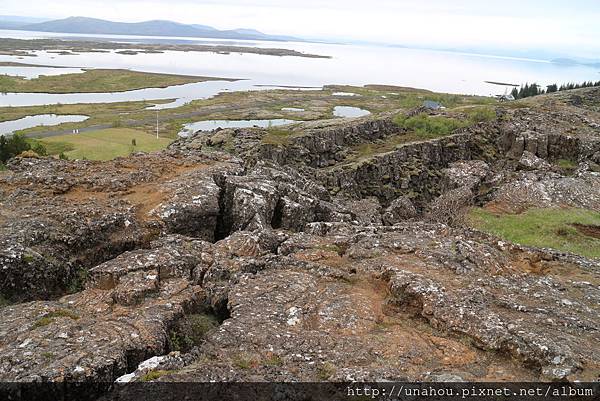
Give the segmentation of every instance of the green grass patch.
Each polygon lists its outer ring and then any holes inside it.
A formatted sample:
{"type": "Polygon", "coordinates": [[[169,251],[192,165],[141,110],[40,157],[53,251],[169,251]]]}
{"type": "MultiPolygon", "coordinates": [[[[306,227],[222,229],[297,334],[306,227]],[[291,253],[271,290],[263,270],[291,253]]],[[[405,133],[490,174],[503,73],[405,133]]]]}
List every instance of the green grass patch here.
{"type": "MultiPolygon", "coordinates": [[[[46,149],[48,155],[58,155],[61,153],[67,153],[75,150],[75,146],[71,143],[67,142],[51,141],[52,142],[48,141],[41,143],[46,149]]],[[[32,148],[34,143],[40,143],[41,141],[33,139],[28,139],[32,144],[32,148]]]]}
{"type": "Polygon", "coordinates": [[[196,343],[199,343],[209,331],[217,327],[218,327],[219,323],[216,316],[208,314],[194,314],[186,316],[191,328],[196,339],[196,343]]]}
{"type": "Polygon", "coordinates": [[[0,75],[0,92],[55,93],[95,93],[118,92],[148,88],[161,88],[176,85],[205,81],[211,79],[204,77],[173,75],[142,72],[118,69],[91,69],[81,73],[47,76],[42,75],[37,78],[28,80],[21,77],[0,75]]]}
{"type": "Polygon", "coordinates": [[[560,159],[556,160],[556,165],[561,168],[567,170],[572,170],[577,168],[578,164],[574,161],[566,159],[560,159]]]}
{"type": "Polygon", "coordinates": [[[26,254],[21,255],[23,256],[21,257],[24,262],[29,263],[33,262],[35,259],[35,257],[33,255],[24,253],[26,254]]]}
{"type": "Polygon", "coordinates": [[[472,124],[494,120],[497,116],[496,112],[493,107],[487,106],[470,106],[462,109],[460,111],[466,114],[468,121],[472,124]]]}
{"type": "Polygon", "coordinates": [[[46,326],[53,322],[57,318],[66,317],[64,318],[69,318],[77,321],[80,317],[75,313],[69,310],[65,309],[59,309],[48,313],[39,319],[35,322],[33,327],[36,328],[46,326]]]}
{"type": "Polygon", "coordinates": [[[255,361],[247,355],[243,354],[237,354],[239,355],[235,355],[232,359],[233,364],[237,367],[244,370],[251,369],[255,364],[256,366],[256,361],[255,361]]]}
{"type": "Polygon", "coordinates": [[[46,148],[50,154],[58,154],[62,152],[70,159],[109,160],[122,156],[126,156],[134,152],[141,151],[148,152],[160,150],[166,148],[173,140],[166,138],[158,138],[143,131],[126,128],[112,128],[108,129],[69,135],[65,135],[45,138],[39,140],[46,148]],[[136,146],[132,145],[132,139],[135,139],[136,146]]]}
{"type": "Polygon", "coordinates": [[[175,371],[169,370],[156,370],[148,373],[141,377],[140,380],[142,382],[148,382],[156,380],[163,376],[173,373],[175,371]]]}
{"type": "MultiPolygon", "coordinates": [[[[65,123],[58,126],[39,126],[38,130],[46,131],[51,128],[64,127],[82,128],[92,120],[93,124],[106,123],[111,123],[120,116],[130,116],[134,115],[144,118],[155,118],[156,114],[155,110],[146,110],[146,108],[156,104],[168,103],[170,99],[164,99],[160,100],[109,103],[103,103],[57,104],[36,106],[0,107],[0,122],[18,119],[31,115],[46,114],[69,115],[85,115],[90,116],[90,120],[74,123],[65,123]]],[[[37,132],[34,128],[23,130],[29,132],[37,132]]]]}
{"type": "Polygon", "coordinates": [[[498,236],[515,243],[528,246],[551,248],[580,255],[591,258],[600,258],[600,213],[582,209],[530,209],[520,214],[495,214],[481,208],[477,208],[472,210],[469,216],[469,221],[471,225],[481,230],[498,236]]]}
{"type": "Polygon", "coordinates": [[[482,106],[461,108],[460,112],[466,115],[466,118],[457,118],[438,115],[430,115],[423,113],[409,117],[403,114],[396,115],[393,121],[396,125],[411,132],[416,138],[423,139],[432,139],[449,135],[458,129],[467,127],[481,122],[490,121],[497,117],[495,110],[490,107],[482,106]]]}
{"type": "Polygon", "coordinates": [[[277,128],[268,128],[267,133],[262,139],[262,144],[268,144],[281,146],[285,146],[290,144],[290,136],[293,134],[288,130],[277,128]]]}
{"type": "Polygon", "coordinates": [[[274,355],[271,355],[264,360],[264,365],[267,366],[282,366],[283,362],[283,360],[278,355],[272,354],[274,355]]]}
{"type": "MultiPolygon", "coordinates": [[[[378,85],[368,85],[363,87],[345,86],[328,86],[325,88],[334,91],[340,91],[356,93],[366,97],[371,96],[377,98],[378,102],[382,102],[381,95],[385,96],[385,102],[393,102],[396,108],[410,109],[421,106],[425,100],[435,101],[448,108],[469,105],[479,105],[496,104],[497,100],[490,97],[462,95],[432,92],[427,90],[412,88],[394,86],[378,85]]],[[[357,99],[347,99],[352,101],[357,99]]]]}
{"type": "Polygon", "coordinates": [[[328,380],[336,373],[336,369],[334,365],[328,362],[325,362],[324,364],[318,367],[317,372],[317,376],[319,380],[324,381],[328,380]]]}
{"type": "Polygon", "coordinates": [[[394,123],[400,127],[414,133],[418,138],[425,139],[431,139],[449,135],[449,134],[458,129],[467,126],[468,122],[453,118],[442,116],[430,116],[424,113],[422,113],[415,116],[409,117],[403,114],[397,115],[394,119],[394,123]]]}
{"type": "Polygon", "coordinates": [[[219,322],[215,315],[200,313],[186,315],[181,321],[177,327],[170,331],[169,339],[171,348],[176,351],[187,351],[191,349],[195,346],[201,345],[208,332],[218,327],[219,326],[219,322]]]}

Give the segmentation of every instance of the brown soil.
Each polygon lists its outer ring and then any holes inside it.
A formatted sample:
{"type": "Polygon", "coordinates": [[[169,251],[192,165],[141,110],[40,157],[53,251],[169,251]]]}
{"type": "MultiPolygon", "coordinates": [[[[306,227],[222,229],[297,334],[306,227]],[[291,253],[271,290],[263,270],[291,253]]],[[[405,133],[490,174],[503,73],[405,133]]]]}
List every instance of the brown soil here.
{"type": "MultiPolygon", "coordinates": [[[[157,188],[162,188],[162,184],[176,177],[181,176],[187,173],[203,169],[208,166],[204,164],[196,164],[192,165],[171,163],[161,166],[157,172],[158,176],[152,181],[132,186],[124,193],[120,192],[111,194],[111,193],[96,189],[90,189],[79,187],[74,187],[64,194],[65,198],[72,201],[79,202],[85,200],[94,200],[107,201],[112,195],[124,199],[136,207],[136,215],[142,220],[146,220],[150,211],[151,211],[167,199],[170,194],[157,188]]],[[[136,166],[115,162],[115,166],[118,170],[115,175],[127,174],[129,172],[134,172],[142,166],[136,166]]]]}
{"type": "Polygon", "coordinates": [[[434,328],[425,320],[416,315],[414,308],[395,307],[387,302],[389,294],[388,285],[385,281],[367,277],[361,277],[356,284],[348,288],[348,295],[354,300],[353,305],[366,307],[364,312],[369,312],[372,318],[369,331],[356,330],[351,334],[360,338],[362,343],[381,350],[380,357],[389,361],[391,365],[400,364],[403,370],[410,375],[417,375],[426,365],[432,372],[441,371],[462,371],[467,378],[475,379],[475,375],[483,375],[483,380],[496,381],[509,381],[519,377],[532,377],[512,360],[495,353],[483,352],[467,339],[444,332],[434,328]]]}
{"type": "Polygon", "coordinates": [[[591,225],[573,224],[573,228],[574,226],[578,231],[579,232],[584,235],[595,238],[600,239],[600,226],[595,225],[591,225]]]}

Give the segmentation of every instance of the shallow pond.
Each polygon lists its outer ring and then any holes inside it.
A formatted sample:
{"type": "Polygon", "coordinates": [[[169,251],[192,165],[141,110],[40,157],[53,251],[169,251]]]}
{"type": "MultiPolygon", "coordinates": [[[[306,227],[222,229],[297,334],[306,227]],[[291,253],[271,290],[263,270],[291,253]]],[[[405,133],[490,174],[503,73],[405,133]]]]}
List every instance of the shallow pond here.
{"type": "Polygon", "coordinates": [[[255,126],[264,128],[278,126],[295,123],[298,123],[299,121],[284,119],[273,119],[269,120],[224,120],[202,121],[186,124],[183,129],[178,135],[184,137],[192,133],[199,131],[210,131],[219,128],[242,128],[253,127],[255,126]]]}
{"type": "Polygon", "coordinates": [[[41,115],[36,115],[24,117],[20,119],[2,122],[0,122],[0,135],[5,134],[10,134],[17,131],[42,125],[49,126],[60,125],[58,124],[69,122],[81,122],[86,120],[90,117],[83,115],[66,115],[45,114],[41,115]]]}
{"type": "Polygon", "coordinates": [[[344,117],[349,118],[366,116],[372,114],[368,111],[357,107],[341,106],[336,106],[333,111],[334,116],[339,117],[344,117]]]}
{"type": "Polygon", "coordinates": [[[335,96],[350,97],[360,96],[359,94],[347,92],[336,92],[331,95],[335,96]]]}

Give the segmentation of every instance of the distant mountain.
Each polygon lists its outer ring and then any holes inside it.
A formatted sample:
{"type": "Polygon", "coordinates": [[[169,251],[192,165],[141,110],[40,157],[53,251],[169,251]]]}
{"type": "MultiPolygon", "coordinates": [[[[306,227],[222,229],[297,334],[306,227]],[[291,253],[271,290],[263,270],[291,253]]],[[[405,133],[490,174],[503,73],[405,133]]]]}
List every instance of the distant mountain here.
{"type": "Polygon", "coordinates": [[[217,29],[213,27],[205,25],[197,24],[192,24],[191,26],[199,29],[208,30],[217,31],[217,29]]]}
{"type": "Polygon", "coordinates": [[[44,22],[51,20],[48,18],[26,17],[19,16],[1,15],[0,16],[0,21],[5,22],[12,22],[24,24],[30,24],[44,22]]]}
{"type": "Polygon", "coordinates": [[[5,15],[0,15],[0,29],[17,29],[22,26],[26,24],[31,24],[43,22],[48,21],[48,19],[37,18],[29,17],[11,16],[5,15]]]}
{"type": "MultiPolygon", "coordinates": [[[[162,20],[155,20],[136,23],[124,23],[84,17],[71,17],[64,19],[33,23],[18,24],[8,29],[26,30],[43,32],[64,33],[95,34],[154,36],[200,37],[225,39],[282,41],[301,40],[294,37],[270,35],[251,29],[225,30],[219,30],[209,26],[196,24],[191,25],[162,20]]],[[[11,24],[17,21],[6,21],[11,24]]],[[[0,18],[0,24],[2,24],[2,18],[0,18]]]]}
{"type": "Polygon", "coordinates": [[[16,22],[12,21],[4,21],[0,20],[0,29],[6,29],[10,30],[19,29],[19,27],[23,26],[23,23],[16,22]]]}

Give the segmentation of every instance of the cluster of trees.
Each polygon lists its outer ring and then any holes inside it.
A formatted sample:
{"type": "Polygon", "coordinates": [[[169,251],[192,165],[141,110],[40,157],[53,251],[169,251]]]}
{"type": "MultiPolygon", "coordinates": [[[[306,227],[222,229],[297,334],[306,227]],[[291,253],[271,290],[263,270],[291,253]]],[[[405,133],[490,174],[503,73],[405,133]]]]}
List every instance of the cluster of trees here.
{"type": "Polygon", "coordinates": [[[560,87],[556,84],[548,85],[545,90],[541,88],[541,86],[535,83],[531,84],[531,85],[527,83],[519,88],[514,87],[511,93],[514,98],[517,99],[540,95],[547,93],[553,93],[559,91],[569,90],[581,88],[592,87],[600,87],[600,81],[595,82],[591,81],[580,83],[570,83],[561,85],[560,87]]]}
{"type": "Polygon", "coordinates": [[[11,158],[30,150],[41,156],[46,156],[47,154],[46,148],[40,142],[34,142],[33,145],[25,139],[22,135],[16,134],[7,137],[3,135],[0,138],[0,161],[3,165],[11,158]]]}
{"type": "MultiPolygon", "coordinates": [[[[591,81],[587,81],[580,84],[570,83],[561,85],[558,89],[559,91],[575,89],[581,88],[592,87],[596,87],[600,86],[600,81],[595,82],[591,81]]],[[[556,87],[556,84],[553,86],[556,87]]]]}

